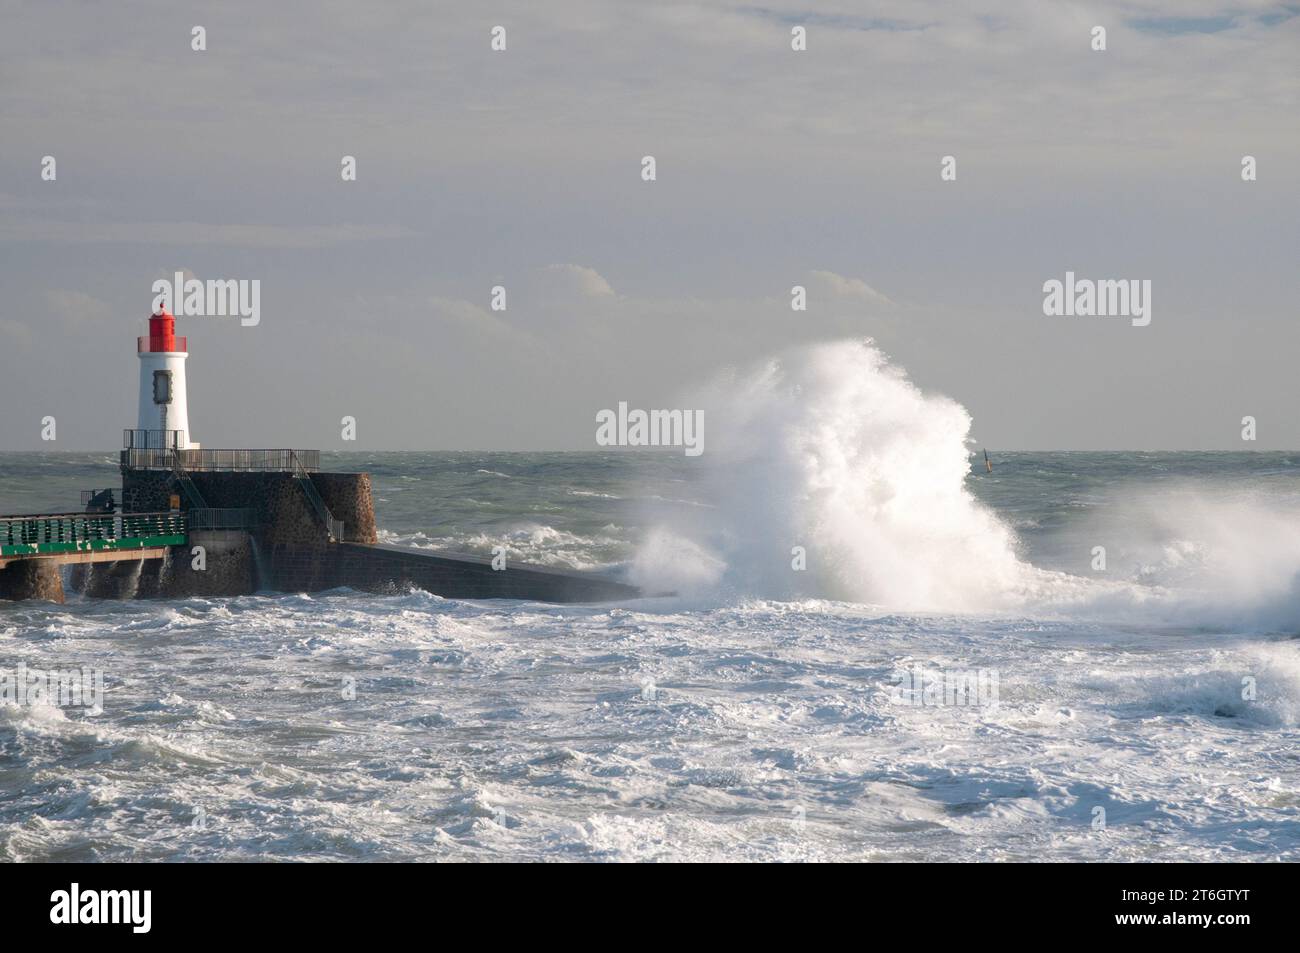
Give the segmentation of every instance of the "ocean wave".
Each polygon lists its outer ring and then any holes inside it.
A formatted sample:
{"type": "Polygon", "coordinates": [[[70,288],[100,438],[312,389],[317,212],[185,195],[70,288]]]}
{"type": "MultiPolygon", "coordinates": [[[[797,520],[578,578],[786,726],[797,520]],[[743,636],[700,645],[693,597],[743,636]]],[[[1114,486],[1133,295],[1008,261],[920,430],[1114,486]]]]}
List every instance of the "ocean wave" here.
{"type": "Polygon", "coordinates": [[[434,551],[461,552],[482,555],[492,555],[495,548],[503,546],[508,561],[581,571],[607,568],[619,561],[615,554],[626,547],[626,541],[617,535],[618,527],[608,523],[601,535],[582,534],[540,523],[530,523],[504,529],[500,532],[472,531],[443,536],[429,536],[423,532],[401,533],[381,529],[378,534],[380,542],[434,551]]]}

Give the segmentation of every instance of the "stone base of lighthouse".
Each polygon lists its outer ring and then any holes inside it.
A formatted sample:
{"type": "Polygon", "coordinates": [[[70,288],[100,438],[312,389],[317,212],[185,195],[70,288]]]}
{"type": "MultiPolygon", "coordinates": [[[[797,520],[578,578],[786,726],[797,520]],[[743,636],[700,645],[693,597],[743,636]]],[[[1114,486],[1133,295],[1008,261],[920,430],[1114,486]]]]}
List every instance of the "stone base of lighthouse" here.
{"type": "MultiPolygon", "coordinates": [[[[190,471],[189,476],[209,507],[250,509],[255,512],[259,538],[268,543],[303,542],[328,542],[328,534],[317,518],[296,478],[288,472],[246,472],[190,471]]],[[[368,473],[329,473],[315,472],[310,474],[311,483],[335,517],[344,522],[347,541],[377,542],[377,535],[370,478],[368,473]]],[[[122,480],[122,504],[124,512],[154,512],[167,509],[172,495],[184,497],[173,474],[169,471],[124,469],[122,480]]]]}
{"type": "MultiPolygon", "coordinates": [[[[312,566],[320,567],[315,576],[334,579],[334,547],[293,473],[188,471],[192,482],[210,508],[252,510],[254,527],[247,530],[191,531],[186,546],[171,547],[165,559],[75,567],[70,582],[73,588],[95,598],[164,598],[240,596],[270,589],[300,589],[294,583],[313,576],[312,566]],[[291,560],[294,579],[278,578],[275,556],[291,560]]],[[[311,473],[311,482],[335,518],[344,521],[346,540],[364,543],[377,542],[372,492],[368,473],[311,473]]],[[[184,497],[175,475],[169,471],[124,468],[122,476],[123,512],[155,512],[168,509],[173,495],[184,497]]],[[[348,584],[340,581],[319,588],[348,584]]]]}

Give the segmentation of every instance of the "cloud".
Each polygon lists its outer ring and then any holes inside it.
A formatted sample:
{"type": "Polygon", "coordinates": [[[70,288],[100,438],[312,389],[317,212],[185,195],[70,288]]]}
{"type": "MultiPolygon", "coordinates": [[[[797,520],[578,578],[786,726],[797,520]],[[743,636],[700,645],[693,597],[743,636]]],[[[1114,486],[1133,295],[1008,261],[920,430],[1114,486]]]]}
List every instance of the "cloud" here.
{"type": "MultiPolygon", "coordinates": [[[[358,19],[347,4],[262,4],[252,30],[238,3],[210,9],[210,52],[193,55],[162,0],[140,0],[141,15],[127,24],[105,4],[35,3],[0,31],[0,109],[10,150],[0,158],[0,279],[10,303],[0,347],[27,339],[42,359],[17,362],[0,397],[17,414],[29,413],[50,359],[83,384],[106,367],[103,352],[44,333],[39,319],[104,322],[104,309],[70,289],[89,289],[127,322],[144,320],[155,266],[181,261],[205,276],[263,278],[269,314],[257,336],[211,337],[231,358],[219,368],[233,393],[283,384],[286,401],[210,412],[236,435],[252,424],[290,433],[318,403],[383,393],[379,442],[415,446],[432,425],[441,444],[564,443],[563,416],[545,402],[567,397],[586,428],[586,402],[632,391],[654,398],[721,365],[830,337],[874,335],[929,385],[959,397],[1016,444],[1098,442],[1108,421],[1127,422],[1157,366],[1168,377],[1150,426],[1189,435],[1204,398],[1177,365],[1214,366],[1223,387],[1278,424],[1268,439],[1300,441],[1285,371],[1262,375],[1258,365],[1294,353],[1292,238],[1298,216],[1295,58],[1300,18],[1261,0],[1096,0],[1087,5],[1014,0],[881,0],[864,13],[843,0],[683,0],[669,4],[499,0],[510,52],[489,54],[486,23],[470,9],[398,0],[358,19]],[[1097,325],[1043,323],[1037,288],[1069,267],[1159,279],[1170,319],[1150,335],[1114,337],[1097,325]],[[433,401],[459,399],[478,373],[501,383],[474,398],[474,421],[401,399],[405,387],[433,401]],[[1249,348],[1224,351],[1202,332],[1232,308],[1251,314],[1249,348]],[[1069,401],[1102,367],[1119,382],[1101,406],[1069,401]],[[1031,376],[1061,396],[1056,420],[1024,396],[1031,376]],[[1260,182],[1241,183],[1236,162],[1246,152],[1260,156],[1260,182]],[[37,161],[46,152],[59,158],[58,182],[41,182],[37,161]],[[640,181],[638,159],[649,152],[659,159],[659,181],[640,181]],[[340,181],[340,155],[358,155],[361,180],[340,181]],[[790,24],[808,24],[808,51],[790,51],[790,24]],[[788,289],[808,285],[809,311],[792,314],[788,289]],[[957,155],[960,180],[940,182],[939,157],[957,155]],[[509,311],[489,311],[489,288],[507,285],[509,311]],[[1089,50],[1091,25],[1108,26],[1108,52],[1089,50]],[[311,367],[267,386],[267,368],[311,367]],[[142,51],[160,82],[141,82],[142,51]]],[[[126,410],[85,400],[86,414],[111,431],[126,410]]]]}
{"type": "Polygon", "coordinates": [[[435,320],[449,330],[453,329],[465,335],[486,338],[487,342],[496,345],[505,342],[516,343],[523,335],[500,318],[497,314],[464,299],[435,296],[427,300],[435,320]]]}
{"type": "Polygon", "coordinates": [[[0,318],[0,339],[7,341],[10,346],[23,346],[29,343],[32,337],[30,328],[25,325],[10,319],[0,318]]]}
{"type": "Polygon", "coordinates": [[[113,315],[113,308],[107,303],[81,291],[58,289],[47,292],[46,299],[52,313],[58,317],[75,325],[82,326],[98,324],[113,315]]]}
{"type": "Polygon", "coordinates": [[[553,264],[534,271],[530,276],[529,287],[541,299],[552,301],[566,301],[573,298],[588,299],[606,299],[615,297],[615,293],[606,279],[593,268],[572,264],[553,264]]]}
{"type": "Polygon", "coordinates": [[[154,245],[222,245],[246,248],[321,248],[353,242],[365,242],[409,238],[418,234],[404,227],[388,225],[330,225],[288,226],[253,224],[221,224],[190,222],[81,223],[36,221],[10,221],[0,223],[0,241],[67,243],[112,243],[154,245]]]}
{"type": "Polygon", "coordinates": [[[894,304],[889,298],[874,289],[861,279],[842,276],[832,271],[815,270],[810,273],[810,290],[815,289],[830,298],[858,300],[886,305],[894,304]]]}

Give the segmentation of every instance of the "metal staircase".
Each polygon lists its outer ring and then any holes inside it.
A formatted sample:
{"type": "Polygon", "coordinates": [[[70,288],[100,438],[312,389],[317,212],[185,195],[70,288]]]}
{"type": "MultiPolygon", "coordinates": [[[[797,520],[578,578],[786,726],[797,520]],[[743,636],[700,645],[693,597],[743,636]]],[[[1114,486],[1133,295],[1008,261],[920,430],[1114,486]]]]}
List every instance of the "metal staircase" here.
{"type": "Polygon", "coordinates": [[[295,451],[290,451],[294,478],[302,488],[309,502],[326,529],[331,542],[338,542],[344,539],[344,525],[342,521],[335,519],[311,480],[309,471],[302,465],[295,451]]]}
{"type": "Polygon", "coordinates": [[[208,505],[199,490],[190,477],[184,466],[183,458],[179,449],[174,449],[173,454],[173,472],[190,507],[194,509],[207,509],[208,505]]]}

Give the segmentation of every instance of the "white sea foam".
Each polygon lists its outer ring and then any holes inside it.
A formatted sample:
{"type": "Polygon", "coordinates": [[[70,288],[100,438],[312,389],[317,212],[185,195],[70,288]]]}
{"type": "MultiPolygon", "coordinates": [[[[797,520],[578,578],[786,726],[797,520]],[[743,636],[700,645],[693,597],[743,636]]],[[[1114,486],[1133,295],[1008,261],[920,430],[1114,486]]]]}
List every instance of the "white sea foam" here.
{"type": "Polygon", "coordinates": [[[647,535],[633,564],[633,578],[652,591],[714,592],[721,601],[744,595],[781,599],[812,597],[849,600],[904,611],[983,613],[1005,611],[1300,631],[1300,503],[1280,507],[1275,499],[1206,498],[1205,491],[1155,495],[1125,486],[1123,512],[1090,530],[1076,529],[1083,569],[1095,544],[1110,550],[1108,571],[1085,575],[1043,570],[1022,559],[1014,530],[969,491],[971,417],[950,398],[921,391],[869,341],[823,344],[798,350],[716,382],[701,400],[715,424],[705,472],[709,510],[664,523],[647,535]],[[806,571],[794,570],[795,546],[806,554],[806,571]]]}
{"type": "MultiPolygon", "coordinates": [[[[1282,465],[1265,489],[1242,482],[1262,464],[1201,457],[1148,464],[1121,454],[1093,461],[1034,454],[964,479],[966,415],[949,401],[920,393],[862,345],[834,345],[792,356],[719,385],[738,424],[730,458],[713,439],[701,461],[621,455],[613,462],[570,455],[484,456],[483,463],[516,478],[481,477],[493,488],[491,516],[436,474],[466,476],[463,462],[435,454],[380,457],[376,485],[427,473],[381,512],[387,541],[461,549],[506,541],[515,553],[605,565],[637,550],[637,573],[680,594],[610,606],[462,601],[415,590],[385,596],[349,591],[211,599],[0,603],[0,638],[12,666],[88,665],[106,673],[103,715],[43,707],[0,707],[0,755],[11,782],[0,802],[0,860],[494,859],[699,860],[1294,860],[1300,857],[1300,765],[1289,755],[1300,727],[1300,641],[1259,632],[1286,618],[1296,557],[1296,468],[1282,465]],[[897,671],[997,671],[997,706],[904,706],[891,701],[897,671]],[[789,573],[789,546],[808,546],[809,572],[789,573]],[[1090,573],[1087,554],[1099,543],[1109,552],[1106,573],[1090,573]],[[783,398],[792,385],[819,397],[809,410],[783,398]],[[639,508],[681,520],[648,531],[639,508]],[[570,487],[593,487],[620,499],[572,497],[570,487]],[[983,497],[1018,521],[1014,537],[983,497]],[[694,479],[696,461],[710,466],[705,486],[694,479]]],[[[69,485],[98,485],[91,470],[69,485]]]]}
{"type": "MultiPolygon", "coordinates": [[[[1128,581],[1122,591],[1151,618],[1258,631],[1300,631],[1300,504],[1233,487],[1201,484],[1155,492],[1139,487],[1126,487],[1125,497],[1108,510],[1092,531],[1099,542],[1111,542],[1113,575],[1128,581]]],[[[1113,603],[1118,596],[1113,587],[1106,599],[1113,603]]]]}
{"type": "MultiPolygon", "coordinates": [[[[798,350],[715,384],[702,399],[716,435],[706,456],[714,513],[665,531],[692,535],[694,544],[727,566],[720,579],[733,591],[778,599],[811,595],[931,611],[979,611],[1004,607],[1019,590],[1025,565],[1016,557],[1014,535],[993,513],[974,499],[963,482],[969,470],[969,414],[953,400],[921,391],[870,342],[840,342],[798,350]],[[807,571],[792,570],[795,546],[807,552],[807,571]]],[[[640,559],[641,580],[653,589],[664,583],[648,574],[657,561],[640,559]]]]}

